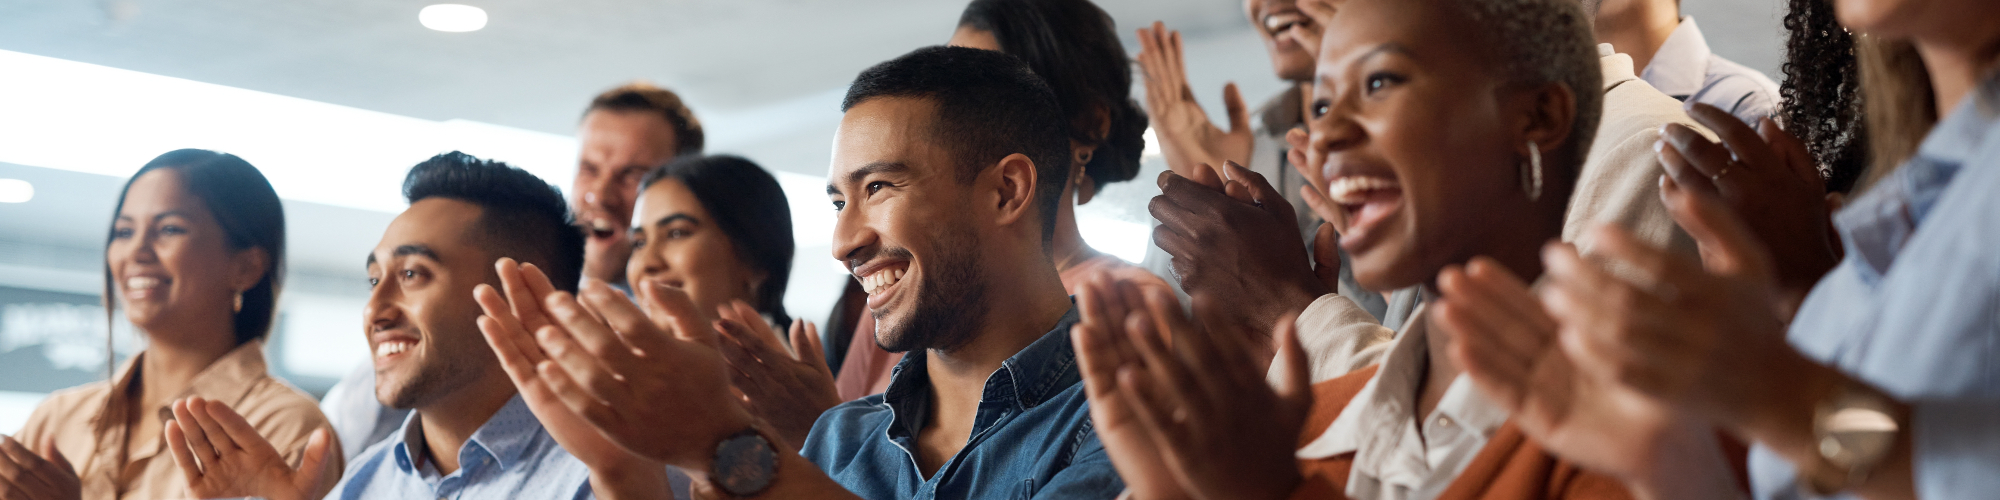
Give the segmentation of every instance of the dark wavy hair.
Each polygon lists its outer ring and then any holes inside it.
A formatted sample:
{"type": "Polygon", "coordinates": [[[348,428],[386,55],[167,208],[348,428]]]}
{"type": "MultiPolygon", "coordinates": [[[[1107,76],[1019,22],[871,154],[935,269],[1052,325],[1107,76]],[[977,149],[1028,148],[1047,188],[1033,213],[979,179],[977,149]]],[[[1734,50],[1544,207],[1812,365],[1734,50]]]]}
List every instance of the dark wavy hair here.
{"type": "Polygon", "coordinates": [[[731,155],[683,157],[648,172],[641,181],[641,192],[663,179],[675,179],[688,189],[708,212],[716,224],[730,240],[743,261],[766,273],[767,277],[757,291],[754,306],[761,312],[771,316],[777,325],[786,325],[792,322],[783,305],[796,245],[794,240],[788,200],[778,182],[769,172],[747,159],[731,155]]]}
{"type": "Polygon", "coordinates": [[[1149,116],[1129,95],[1132,87],[1131,62],[1116,32],[1112,17],[1087,0],[973,0],[963,12],[958,25],[992,33],[1003,51],[1022,60],[1052,88],[1069,125],[1069,137],[1074,141],[1097,146],[1084,171],[1099,186],[1129,180],[1137,175],[1149,116]],[[1105,136],[1096,136],[1101,127],[1109,130],[1105,136]]]}
{"type": "MultiPolygon", "coordinates": [[[[268,337],[272,329],[286,266],[286,227],[282,203],[272,186],[256,167],[235,155],[200,149],[180,149],[157,156],[133,174],[121,189],[113,213],[113,227],[134,181],[156,170],[170,169],[180,174],[187,192],[202,202],[222,229],[228,248],[236,252],[258,247],[267,254],[269,264],[256,285],[242,292],[242,304],[232,318],[234,341],[238,345],[268,337]]],[[[116,307],[113,291],[115,286],[107,254],[104,269],[104,299],[108,322],[116,307]]],[[[108,247],[115,231],[107,231],[106,242],[108,247]]]]}
{"type": "Polygon", "coordinates": [[[1838,23],[1831,0],[1788,0],[1789,9],[1783,20],[1787,35],[1779,118],[1786,130],[1799,138],[1816,161],[1829,192],[1846,192],[1852,189],[1869,162],[1868,126],[1863,117],[1862,76],[1857,62],[1856,39],[1838,23]]]}
{"type": "Polygon", "coordinates": [[[571,292],[577,291],[584,259],[584,235],[572,222],[572,214],[558,189],[533,174],[499,161],[485,160],[457,151],[437,155],[416,165],[407,173],[403,188],[404,197],[411,204],[434,197],[460,200],[481,207],[478,238],[494,258],[510,257],[524,263],[534,263],[543,270],[556,288],[571,292]]]}

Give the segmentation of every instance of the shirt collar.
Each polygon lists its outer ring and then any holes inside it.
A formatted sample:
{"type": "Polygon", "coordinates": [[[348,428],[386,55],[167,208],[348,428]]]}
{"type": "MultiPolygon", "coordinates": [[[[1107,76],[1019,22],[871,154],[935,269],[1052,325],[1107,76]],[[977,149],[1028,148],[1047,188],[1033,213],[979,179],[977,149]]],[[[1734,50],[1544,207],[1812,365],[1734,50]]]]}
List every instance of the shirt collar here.
{"type": "Polygon", "coordinates": [[[1597,46],[1600,59],[1603,89],[1608,91],[1619,84],[1624,82],[1638,79],[1633,69],[1634,63],[1629,55],[1616,52],[1610,44],[1601,43],[1597,46]]]}
{"type": "MultiPolygon", "coordinates": [[[[1080,318],[1073,304],[1052,329],[1037,340],[1003,361],[1001,367],[987,378],[981,401],[1008,401],[1018,409],[1033,408],[1061,389],[1081,381],[1074,351],[1069,338],[1069,330],[1080,318]]],[[[917,351],[908,354],[892,369],[890,386],[885,390],[884,403],[889,405],[897,423],[891,428],[901,428],[913,435],[924,426],[924,418],[928,416],[929,382],[926,368],[927,352],[917,351]]]]}
{"type": "Polygon", "coordinates": [[[1679,98],[1695,95],[1704,85],[1712,52],[1692,16],[1681,17],[1679,24],[1654,54],[1648,65],[1643,71],[1642,78],[1662,93],[1679,98]]]}
{"type": "MultiPolygon", "coordinates": [[[[520,396],[516,394],[465,442],[458,454],[462,471],[469,464],[475,463],[474,457],[482,455],[490,457],[501,470],[507,470],[520,461],[545,430],[520,396]]],[[[405,473],[421,476],[416,467],[416,454],[426,446],[422,429],[420,412],[411,412],[400,430],[401,440],[394,447],[393,453],[397,468],[405,473]]]]}
{"type": "MultiPolygon", "coordinates": [[[[1428,364],[1426,305],[1420,305],[1409,315],[1412,319],[1393,340],[1376,373],[1343,409],[1326,431],[1295,453],[1301,459],[1322,459],[1355,452],[1354,470],[1376,475],[1395,449],[1396,440],[1404,438],[1405,430],[1413,431],[1419,420],[1416,412],[1417,382],[1424,374],[1428,364]],[[1364,446],[1369,450],[1366,456],[1360,454],[1364,446]]],[[[1468,427],[1489,436],[1508,419],[1507,412],[1489,401],[1472,386],[1469,378],[1461,374],[1452,381],[1436,410],[1468,427]]]]}
{"type": "Polygon", "coordinates": [[[1282,139],[1289,130],[1303,124],[1303,101],[1305,97],[1299,85],[1288,84],[1283,91],[1260,106],[1258,118],[1264,127],[1264,133],[1282,139]]]}
{"type": "MultiPolygon", "coordinates": [[[[185,391],[167,400],[167,404],[151,410],[163,421],[171,419],[170,406],[172,402],[188,397],[199,397],[221,402],[233,408],[239,408],[256,383],[268,376],[262,349],[262,340],[252,340],[239,345],[198,372],[185,391]]],[[[135,403],[126,397],[133,383],[142,359],[147,354],[143,351],[125,362],[114,379],[116,389],[109,391],[110,402],[105,408],[122,408],[118,411],[102,413],[99,417],[99,425],[118,424],[103,418],[113,414],[124,415],[123,405],[135,403]]]]}
{"type": "Polygon", "coordinates": [[[1835,215],[1834,222],[1848,254],[1856,257],[1857,270],[1863,282],[1872,284],[1886,272],[1903,246],[1927,217],[1955,176],[1984,148],[2000,143],[2000,72],[1990,74],[1951,112],[1928,133],[1914,156],[1835,215]]]}

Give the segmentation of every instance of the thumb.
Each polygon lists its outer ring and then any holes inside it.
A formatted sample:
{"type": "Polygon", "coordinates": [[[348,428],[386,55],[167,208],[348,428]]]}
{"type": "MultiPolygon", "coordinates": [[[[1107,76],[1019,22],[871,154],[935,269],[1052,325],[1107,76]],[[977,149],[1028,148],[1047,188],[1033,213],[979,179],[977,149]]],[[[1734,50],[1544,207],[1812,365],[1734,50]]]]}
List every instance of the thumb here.
{"type": "Polygon", "coordinates": [[[1331,290],[1338,290],[1341,261],[1338,251],[1339,239],[1339,234],[1331,223],[1322,223],[1317,229],[1314,239],[1312,249],[1314,264],[1314,272],[1317,278],[1331,290]]]}
{"type": "Polygon", "coordinates": [[[1278,362],[1284,365],[1279,369],[1283,376],[1275,388],[1283,407],[1283,413],[1289,422],[1301,422],[1311,405],[1312,396],[1311,383],[1311,373],[1306,354],[1298,338],[1296,323],[1297,313],[1288,313],[1276,324],[1274,335],[1278,345],[1278,362]]]}
{"type": "Polygon", "coordinates": [[[1224,105],[1230,127],[1228,132],[1235,133],[1246,133],[1251,130],[1249,121],[1247,108],[1237,86],[1232,82],[1225,85],[1223,92],[1224,105]]]}
{"type": "Polygon", "coordinates": [[[309,496],[313,493],[317,493],[330,477],[332,469],[328,464],[333,446],[330,438],[331,431],[323,427],[314,431],[310,436],[304,452],[301,465],[294,477],[294,487],[309,496]]]}
{"type": "Polygon", "coordinates": [[[61,453],[60,449],[56,447],[54,437],[45,437],[42,442],[40,448],[40,455],[46,460],[55,464],[68,476],[75,477],[77,474],[69,460],[61,453]]]}
{"type": "Polygon", "coordinates": [[[1671,216],[1696,242],[1705,268],[1710,272],[1721,275],[1771,277],[1769,258],[1761,244],[1749,231],[1731,209],[1712,196],[1682,188],[1668,176],[1661,177],[1661,196],[1671,216]]]}

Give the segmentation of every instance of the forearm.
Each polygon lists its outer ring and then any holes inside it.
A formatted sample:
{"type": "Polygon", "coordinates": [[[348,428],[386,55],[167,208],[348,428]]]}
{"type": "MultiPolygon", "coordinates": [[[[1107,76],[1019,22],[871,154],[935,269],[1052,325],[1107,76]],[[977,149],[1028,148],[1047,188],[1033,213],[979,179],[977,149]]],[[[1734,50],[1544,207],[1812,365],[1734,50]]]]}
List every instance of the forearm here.
{"type": "MultiPolygon", "coordinates": [[[[1843,387],[1860,382],[1832,368],[1808,361],[1790,372],[1793,390],[1782,392],[1754,408],[1737,428],[1740,435],[1766,447],[1792,464],[1798,472],[1800,485],[1809,484],[1811,475],[1825,467],[1814,428],[1814,419],[1820,403],[1827,400],[1843,387]]],[[[1897,401],[1892,410],[1896,421],[1902,424],[1888,453],[1868,471],[1864,481],[1849,486],[1845,492],[1872,500],[1915,499],[1911,406],[1897,401]]]]}
{"type": "Polygon", "coordinates": [[[674,498],[666,466],[661,464],[639,461],[614,467],[595,467],[591,469],[590,480],[591,488],[597,498],[613,500],[636,500],[653,499],[670,500],[674,498]]]}
{"type": "Polygon", "coordinates": [[[1661,450],[1648,461],[1652,469],[1647,477],[1629,478],[1625,481],[1634,498],[1641,500],[1656,500],[1700,498],[1707,499],[1748,499],[1748,494],[1744,491],[1715,432],[1705,425],[1693,425],[1678,429],[1675,435],[1663,440],[1661,450]]]}

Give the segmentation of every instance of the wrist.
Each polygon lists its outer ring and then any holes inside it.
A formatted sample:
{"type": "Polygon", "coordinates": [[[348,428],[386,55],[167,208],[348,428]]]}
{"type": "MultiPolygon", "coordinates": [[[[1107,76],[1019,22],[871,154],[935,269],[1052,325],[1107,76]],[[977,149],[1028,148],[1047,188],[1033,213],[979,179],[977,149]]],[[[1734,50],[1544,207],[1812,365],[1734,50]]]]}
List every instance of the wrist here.
{"type": "Polygon", "coordinates": [[[1761,443],[1793,463],[1809,463],[1818,457],[1816,440],[1814,436],[1814,420],[1820,404],[1838,391],[1845,377],[1837,372],[1803,358],[1794,351],[1787,350],[1777,363],[1784,370],[1772,372],[1796,374],[1788,377],[1767,377],[1761,385],[1767,388],[1761,396],[1747,400],[1741,415],[1726,423],[1737,435],[1750,442],[1761,443]]]}

